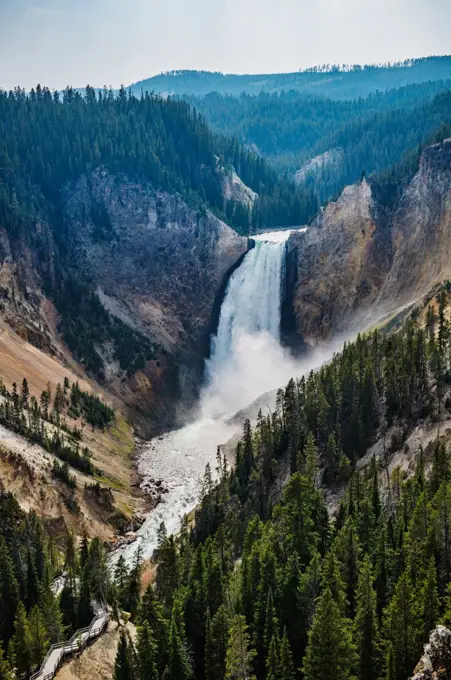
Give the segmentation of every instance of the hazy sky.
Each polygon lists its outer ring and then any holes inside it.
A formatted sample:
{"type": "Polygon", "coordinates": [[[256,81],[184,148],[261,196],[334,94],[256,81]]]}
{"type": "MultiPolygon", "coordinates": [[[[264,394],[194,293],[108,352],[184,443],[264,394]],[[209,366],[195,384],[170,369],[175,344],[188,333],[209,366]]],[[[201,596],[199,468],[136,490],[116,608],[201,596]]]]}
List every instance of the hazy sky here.
{"type": "Polygon", "coordinates": [[[451,0],[34,0],[0,0],[0,87],[9,88],[19,84],[27,88],[39,83],[60,89],[69,83],[77,87],[88,83],[94,86],[128,84],[165,70],[191,68],[243,73],[290,71],[320,63],[360,63],[403,59],[408,57],[451,53],[451,0]]]}

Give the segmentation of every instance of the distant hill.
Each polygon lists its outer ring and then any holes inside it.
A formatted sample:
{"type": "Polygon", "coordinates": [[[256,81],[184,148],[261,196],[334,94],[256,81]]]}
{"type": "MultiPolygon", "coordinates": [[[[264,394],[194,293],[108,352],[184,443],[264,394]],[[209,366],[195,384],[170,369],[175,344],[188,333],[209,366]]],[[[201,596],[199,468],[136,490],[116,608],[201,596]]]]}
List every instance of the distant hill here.
{"type": "Polygon", "coordinates": [[[224,94],[238,95],[242,93],[257,94],[261,92],[279,92],[285,90],[295,90],[307,94],[338,99],[346,99],[366,96],[373,92],[387,90],[417,83],[451,78],[451,56],[439,56],[408,60],[397,64],[342,67],[328,65],[292,73],[239,75],[216,72],[189,70],[167,72],[138,82],[131,85],[131,91],[138,95],[143,91],[153,91],[157,93],[171,95],[190,94],[200,96],[213,92],[224,94]]]}

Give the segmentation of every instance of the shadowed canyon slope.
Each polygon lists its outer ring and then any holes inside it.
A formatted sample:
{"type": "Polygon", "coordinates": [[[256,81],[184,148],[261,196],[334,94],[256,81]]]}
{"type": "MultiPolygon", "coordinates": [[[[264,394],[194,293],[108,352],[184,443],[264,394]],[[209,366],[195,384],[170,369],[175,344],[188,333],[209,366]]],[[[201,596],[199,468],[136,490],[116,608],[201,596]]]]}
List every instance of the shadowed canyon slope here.
{"type": "Polygon", "coordinates": [[[380,315],[408,302],[425,293],[435,284],[451,276],[451,139],[424,150],[416,173],[393,208],[387,208],[375,197],[372,184],[364,180],[359,184],[346,187],[337,201],[328,204],[315,220],[308,232],[291,235],[289,243],[288,270],[295,279],[292,301],[296,331],[309,345],[328,339],[334,331],[340,331],[372,314],[380,315]]]}
{"type": "MultiPolygon", "coordinates": [[[[122,369],[114,353],[113,338],[100,338],[94,347],[103,362],[104,386],[128,406],[141,412],[139,421],[146,427],[157,422],[164,427],[174,421],[177,400],[182,398],[187,406],[192,405],[200,381],[216,296],[220,291],[228,272],[247,251],[248,242],[210,212],[193,210],[179,195],[156,190],[149,184],[133,182],[124,177],[99,168],[88,176],[83,175],[75,185],[66,187],[64,194],[65,248],[69,255],[66,272],[77,281],[88,281],[90,289],[95,289],[103,308],[135,333],[138,344],[145,339],[152,346],[152,356],[131,374],[122,369]]],[[[12,244],[4,231],[1,243],[0,274],[3,318],[22,337],[67,363],[73,360],[60,335],[59,315],[45,295],[45,280],[59,280],[58,265],[61,249],[45,224],[35,224],[33,230],[33,246],[12,244]]]]}
{"type": "MultiPolygon", "coordinates": [[[[75,266],[92,281],[104,306],[114,315],[155,343],[160,349],[158,363],[172,372],[175,364],[181,365],[173,388],[189,399],[198,385],[209,334],[215,299],[228,272],[248,249],[247,239],[242,237],[208,211],[201,215],[189,207],[179,196],[116,177],[103,170],[98,170],[89,177],[83,176],[72,191],[67,193],[66,212],[75,266]],[[97,239],[95,225],[91,218],[93,205],[103,205],[110,230],[107,238],[97,239]]],[[[107,379],[115,383],[118,373],[115,363],[106,361],[107,379]]]]}

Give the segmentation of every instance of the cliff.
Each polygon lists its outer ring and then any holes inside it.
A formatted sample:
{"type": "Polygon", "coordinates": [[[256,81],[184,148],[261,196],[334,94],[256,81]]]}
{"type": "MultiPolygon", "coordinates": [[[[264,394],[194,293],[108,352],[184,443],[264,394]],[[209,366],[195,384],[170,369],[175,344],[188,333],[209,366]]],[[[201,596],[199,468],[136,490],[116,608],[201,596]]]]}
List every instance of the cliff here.
{"type": "MultiPolygon", "coordinates": [[[[207,210],[196,210],[178,195],[155,189],[149,184],[130,181],[127,177],[100,168],[87,175],[82,175],[77,182],[66,186],[63,193],[60,237],[56,240],[45,224],[33,224],[31,242],[12,246],[5,232],[0,240],[0,308],[3,318],[20,336],[66,363],[75,363],[80,374],[89,373],[101,381],[103,388],[117,397],[135,423],[146,433],[170,426],[177,417],[179,407],[188,408],[193,404],[202,375],[204,357],[207,351],[216,298],[223,288],[228,273],[247,250],[248,242],[207,210]],[[87,300],[74,300],[73,283],[86,285],[83,295],[95,290],[102,309],[96,312],[121,322],[119,332],[123,353],[130,342],[152,348],[140,365],[127,370],[118,359],[114,338],[96,328],[87,315],[87,300]],[[67,348],[65,328],[60,315],[64,305],[69,322],[79,314],[95,348],[94,360],[88,368],[81,351],[76,363],[67,348]],[[68,281],[64,298],[56,296],[56,308],[48,299],[47,289],[59,290],[62,281],[68,281]],[[128,329],[134,334],[128,342],[128,329]]],[[[84,347],[79,337],[74,337],[74,345],[84,347]]],[[[80,324],[75,330],[75,336],[81,335],[80,324]]]]}
{"type": "Polygon", "coordinates": [[[411,680],[450,680],[451,676],[451,631],[442,625],[439,625],[431,632],[429,641],[424,648],[424,653],[418,665],[415,669],[411,680]]]}
{"type": "Polygon", "coordinates": [[[424,294],[436,284],[451,276],[451,139],[443,142],[425,149],[421,157],[418,170],[393,208],[387,208],[377,199],[370,183],[364,180],[359,184],[346,187],[337,201],[329,203],[316,218],[307,232],[291,235],[288,245],[289,276],[295,279],[291,303],[297,334],[307,343],[312,345],[330,338],[333,332],[348,330],[352,325],[363,325],[424,294]]]}

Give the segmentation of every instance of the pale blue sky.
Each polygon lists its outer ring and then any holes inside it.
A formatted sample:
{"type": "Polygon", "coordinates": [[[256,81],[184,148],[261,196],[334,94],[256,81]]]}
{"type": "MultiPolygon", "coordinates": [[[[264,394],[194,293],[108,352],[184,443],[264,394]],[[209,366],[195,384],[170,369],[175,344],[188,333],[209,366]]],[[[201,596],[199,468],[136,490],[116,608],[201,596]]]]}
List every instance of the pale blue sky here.
{"type": "Polygon", "coordinates": [[[60,89],[67,84],[82,86],[88,83],[95,86],[128,84],[165,70],[184,68],[194,68],[242,73],[292,71],[319,63],[363,63],[402,59],[407,57],[451,53],[451,0],[33,0],[0,0],[0,87],[9,88],[19,84],[27,88],[39,83],[60,89]]]}

